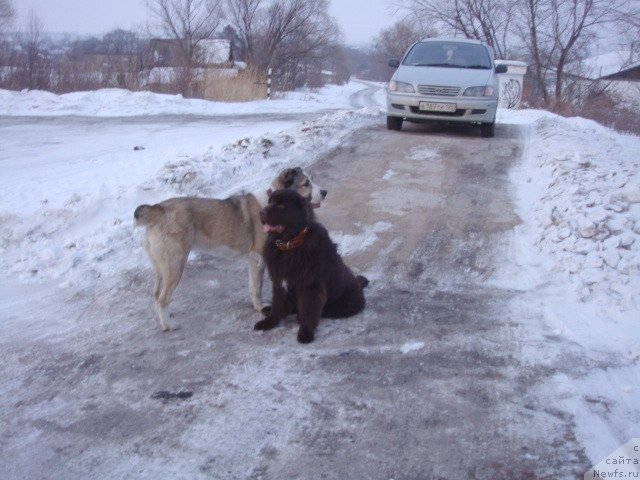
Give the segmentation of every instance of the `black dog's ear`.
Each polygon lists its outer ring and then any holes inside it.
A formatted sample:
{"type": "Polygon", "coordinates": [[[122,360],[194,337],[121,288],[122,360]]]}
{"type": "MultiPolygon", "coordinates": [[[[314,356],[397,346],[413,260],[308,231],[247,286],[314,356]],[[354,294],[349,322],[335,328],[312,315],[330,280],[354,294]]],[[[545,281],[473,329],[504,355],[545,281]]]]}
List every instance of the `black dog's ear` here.
{"type": "Polygon", "coordinates": [[[273,189],[269,188],[267,191],[267,196],[270,198],[273,193],[273,189]]]}
{"type": "Polygon", "coordinates": [[[295,202],[296,206],[304,211],[308,220],[314,219],[314,213],[309,199],[298,194],[295,197],[295,202]]]}

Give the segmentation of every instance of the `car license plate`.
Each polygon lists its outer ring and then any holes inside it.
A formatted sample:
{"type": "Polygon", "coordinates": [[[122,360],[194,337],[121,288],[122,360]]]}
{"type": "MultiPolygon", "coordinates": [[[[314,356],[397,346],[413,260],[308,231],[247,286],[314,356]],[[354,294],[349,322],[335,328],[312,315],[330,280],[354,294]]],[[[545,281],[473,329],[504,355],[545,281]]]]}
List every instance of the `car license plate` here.
{"type": "Polygon", "coordinates": [[[423,111],[446,112],[456,112],[456,104],[452,103],[443,103],[423,102],[419,102],[419,109],[423,111]]]}

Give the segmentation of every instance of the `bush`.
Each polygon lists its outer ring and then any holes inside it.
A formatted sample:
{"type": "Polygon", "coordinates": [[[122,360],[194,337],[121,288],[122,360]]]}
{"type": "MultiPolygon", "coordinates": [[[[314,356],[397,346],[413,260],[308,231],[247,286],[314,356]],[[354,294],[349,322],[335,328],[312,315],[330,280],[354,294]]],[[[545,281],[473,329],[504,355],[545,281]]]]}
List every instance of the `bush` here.
{"type": "Polygon", "coordinates": [[[267,90],[266,79],[251,69],[246,69],[235,75],[231,74],[227,75],[214,74],[208,73],[204,82],[203,97],[208,100],[228,102],[243,102],[263,99],[267,99],[267,90]]]}
{"type": "Polygon", "coordinates": [[[640,116],[630,108],[623,105],[614,95],[605,92],[586,98],[580,105],[576,105],[564,102],[557,102],[546,109],[565,117],[578,116],[590,119],[621,132],[636,134],[640,134],[640,116]]]}

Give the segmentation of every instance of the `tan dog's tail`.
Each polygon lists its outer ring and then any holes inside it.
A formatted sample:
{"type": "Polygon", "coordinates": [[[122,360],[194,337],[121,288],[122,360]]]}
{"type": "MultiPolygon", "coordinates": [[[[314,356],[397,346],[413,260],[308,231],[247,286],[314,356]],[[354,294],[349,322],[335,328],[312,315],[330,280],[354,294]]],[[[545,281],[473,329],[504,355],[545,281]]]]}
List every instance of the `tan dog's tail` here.
{"type": "Polygon", "coordinates": [[[162,206],[157,204],[155,205],[148,205],[144,204],[137,207],[134,213],[134,217],[136,226],[145,225],[152,225],[156,223],[164,213],[164,210],[162,206]]]}

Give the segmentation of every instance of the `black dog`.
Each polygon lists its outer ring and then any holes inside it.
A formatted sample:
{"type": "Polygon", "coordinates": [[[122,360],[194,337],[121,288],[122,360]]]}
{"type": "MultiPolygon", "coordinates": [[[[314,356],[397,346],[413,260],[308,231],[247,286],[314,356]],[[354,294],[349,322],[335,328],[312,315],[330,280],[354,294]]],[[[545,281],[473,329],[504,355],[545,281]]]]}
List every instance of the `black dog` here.
{"type": "Polygon", "coordinates": [[[352,316],[363,310],[365,306],[364,288],[369,282],[364,276],[355,276],[343,262],[325,228],[316,221],[309,201],[293,190],[279,190],[271,193],[268,204],[261,212],[261,219],[268,236],[264,249],[263,255],[273,286],[272,313],[254,325],[256,330],[268,330],[277,326],[281,319],[297,310],[299,326],[297,338],[300,343],[312,343],[320,317],[341,318],[352,316]]]}

